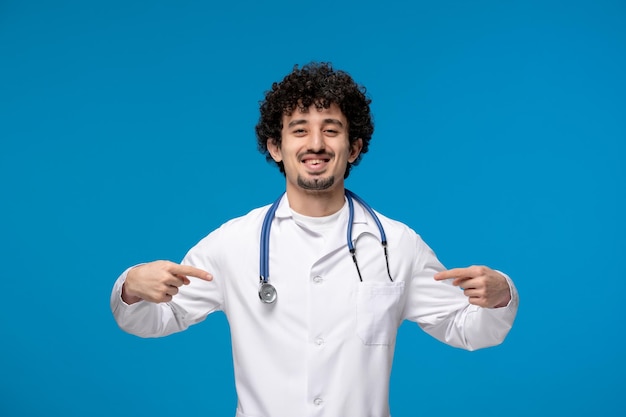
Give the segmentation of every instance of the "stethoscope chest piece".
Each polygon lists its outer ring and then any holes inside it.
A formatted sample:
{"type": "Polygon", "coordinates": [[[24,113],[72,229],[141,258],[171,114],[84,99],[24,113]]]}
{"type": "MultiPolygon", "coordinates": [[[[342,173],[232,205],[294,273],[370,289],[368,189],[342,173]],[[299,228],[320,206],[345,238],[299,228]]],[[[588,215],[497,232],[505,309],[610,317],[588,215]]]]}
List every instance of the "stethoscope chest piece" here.
{"type": "Polygon", "coordinates": [[[274,286],[269,283],[265,282],[266,283],[261,283],[258,294],[260,299],[263,303],[269,304],[273,304],[276,300],[277,296],[277,292],[274,286]]]}

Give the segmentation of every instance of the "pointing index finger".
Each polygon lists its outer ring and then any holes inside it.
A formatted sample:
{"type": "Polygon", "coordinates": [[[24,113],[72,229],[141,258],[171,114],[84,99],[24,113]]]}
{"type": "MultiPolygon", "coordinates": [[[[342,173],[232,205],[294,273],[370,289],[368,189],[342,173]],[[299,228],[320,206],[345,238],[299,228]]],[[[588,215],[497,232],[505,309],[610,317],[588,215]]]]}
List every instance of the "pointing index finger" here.
{"type": "Polygon", "coordinates": [[[211,281],[214,277],[209,273],[201,269],[188,265],[184,265],[174,264],[170,269],[171,274],[179,275],[190,276],[205,280],[206,281],[211,281]]]}
{"type": "Polygon", "coordinates": [[[466,278],[474,275],[470,274],[469,268],[453,268],[445,271],[441,271],[434,275],[434,279],[438,281],[454,278],[466,278]]]}

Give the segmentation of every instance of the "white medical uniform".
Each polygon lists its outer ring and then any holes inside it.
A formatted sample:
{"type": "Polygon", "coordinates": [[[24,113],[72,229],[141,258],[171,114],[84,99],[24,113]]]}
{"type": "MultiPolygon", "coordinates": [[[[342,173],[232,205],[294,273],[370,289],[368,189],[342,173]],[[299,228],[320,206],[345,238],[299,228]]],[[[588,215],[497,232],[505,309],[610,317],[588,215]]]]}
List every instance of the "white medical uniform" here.
{"type": "Polygon", "coordinates": [[[245,216],[231,220],[210,234],[191,249],[182,262],[210,272],[215,277],[211,283],[194,278],[168,303],[157,304],[141,301],[129,306],[120,299],[126,272],[115,282],[110,305],[120,327],[130,333],[144,337],[159,337],[180,331],[203,320],[212,312],[224,311],[230,325],[238,403],[236,417],[293,417],[306,416],[389,417],[389,382],[397,330],[403,319],[415,321],[428,333],[447,344],[471,350],[500,344],[511,327],[517,311],[518,295],[510,280],[512,299],[508,306],[496,309],[485,309],[470,305],[460,289],[450,283],[435,281],[432,275],[444,269],[431,250],[416,233],[404,225],[380,215],[387,236],[392,283],[388,277],[378,229],[369,214],[355,201],[353,237],[364,282],[360,282],[346,245],[347,203],[339,213],[337,221],[324,237],[295,219],[284,196],[273,221],[270,237],[270,282],[277,288],[278,298],[274,305],[263,304],[259,298],[259,242],[262,222],[269,206],[253,210],[245,216]]]}

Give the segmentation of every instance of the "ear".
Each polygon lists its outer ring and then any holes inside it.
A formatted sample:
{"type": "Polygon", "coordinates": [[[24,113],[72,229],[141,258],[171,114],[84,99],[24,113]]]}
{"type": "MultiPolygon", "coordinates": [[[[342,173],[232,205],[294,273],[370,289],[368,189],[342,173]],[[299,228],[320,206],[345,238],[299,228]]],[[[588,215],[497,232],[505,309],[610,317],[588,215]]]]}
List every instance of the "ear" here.
{"type": "Polygon", "coordinates": [[[358,157],[359,156],[363,146],[363,142],[361,138],[357,138],[354,142],[350,144],[350,154],[348,160],[348,162],[353,163],[358,157]]]}
{"type": "Polygon", "coordinates": [[[282,154],[279,142],[276,140],[272,138],[268,138],[266,144],[268,151],[276,163],[281,162],[283,158],[282,159],[282,154]]]}

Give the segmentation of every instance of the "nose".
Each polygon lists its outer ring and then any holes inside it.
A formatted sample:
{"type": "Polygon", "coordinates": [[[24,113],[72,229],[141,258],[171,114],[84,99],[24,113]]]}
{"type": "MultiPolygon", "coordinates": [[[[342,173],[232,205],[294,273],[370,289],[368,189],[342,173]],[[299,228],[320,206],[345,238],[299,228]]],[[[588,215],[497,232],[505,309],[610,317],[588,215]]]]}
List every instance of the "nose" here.
{"type": "Polygon", "coordinates": [[[324,134],[320,131],[312,131],[309,136],[308,147],[310,151],[315,152],[320,152],[325,149],[324,134]]]}

